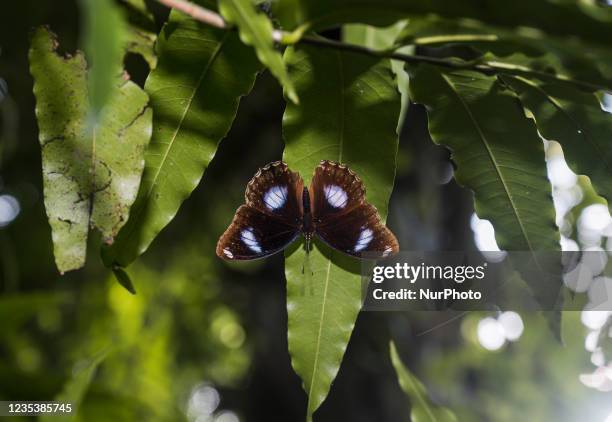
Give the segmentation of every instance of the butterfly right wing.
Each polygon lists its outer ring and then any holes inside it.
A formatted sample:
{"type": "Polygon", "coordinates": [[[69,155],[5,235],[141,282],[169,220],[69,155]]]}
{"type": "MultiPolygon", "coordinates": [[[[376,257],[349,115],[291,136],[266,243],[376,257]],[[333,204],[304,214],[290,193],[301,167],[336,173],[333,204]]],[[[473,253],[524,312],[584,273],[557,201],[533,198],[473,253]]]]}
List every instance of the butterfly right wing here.
{"type": "Polygon", "coordinates": [[[216,252],[219,257],[229,260],[245,260],[262,258],[273,254],[283,249],[299,235],[302,226],[303,214],[302,196],[303,182],[299,174],[290,171],[285,163],[279,161],[269,164],[258,171],[248,184],[245,194],[246,205],[242,205],[237,211],[231,224],[218,241],[216,252]]]}
{"type": "Polygon", "coordinates": [[[365,255],[371,258],[379,257],[383,258],[398,253],[399,247],[396,237],[383,223],[375,207],[367,202],[365,196],[365,186],[359,177],[346,166],[332,161],[323,160],[315,170],[311,185],[311,198],[314,223],[316,235],[330,246],[346,254],[360,258],[365,255]]]}
{"type": "Polygon", "coordinates": [[[363,204],[365,200],[365,188],[362,182],[358,176],[344,165],[332,161],[322,160],[315,169],[310,187],[310,195],[313,217],[316,219],[323,219],[331,217],[344,215],[363,204]]]}

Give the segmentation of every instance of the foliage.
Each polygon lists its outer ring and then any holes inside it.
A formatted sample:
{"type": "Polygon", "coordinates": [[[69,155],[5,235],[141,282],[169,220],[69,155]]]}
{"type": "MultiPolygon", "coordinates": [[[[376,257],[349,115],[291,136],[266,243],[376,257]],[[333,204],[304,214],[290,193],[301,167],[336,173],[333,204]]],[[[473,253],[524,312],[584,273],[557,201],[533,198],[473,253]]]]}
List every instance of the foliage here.
{"type": "Polygon", "coordinates": [[[110,265],[128,266],[138,255],[144,252],[162,228],[174,218],[181,204],[197,186],[208,164],[213,158],[218,144],[228,131],[236,113],[239,98],[250,91],[259,66],[249,48],[240,43],[237,34],[206,27],[179,13],[174,11],[161,33],[157,46],[159,61],[158,67],[150,73],[145,86],[155,112],[152,141],[145,155],[145,171],[136,202],[130,219],[112,246],[104,251],[106,262],[110,265]]]}
{"type": "Polygon", "coordinates": [[[250,0],[220,0],[219,5],[220,12],[227,21],[238,26],[241,40],[246,44],[254,46],[259,59],[278,79],[286,90],[287,97],[296,104],[298,102],[298,98],[281,56],[279,52],[274,49],[273,27],[269,19],[256,11],[254,6],[250,0]]]}
{"type": "MultiPolygon", "coordinates": [[[[399,98],[394,86],[389,63],[351,54],[305,48],[294,48],[284,53],[301,100],[300,105],[288,104],[283,119],[283,129],[285,141],[284,161],[307,180],[322,159],[330,159],[347,164],[360,175],[368,190],[366,194],[368,201],[377,207],[382,216],[386,216],[388,200],[393,184],[397,146],[396,128],[399,98]],[[377,133],[378,147],[372,151],[369,133],[377,133]],[[363,115],[368,115],[371,120],[364,120],[363,115]]],[[[308,415],[312,415],[324,399],[337,372],[353,328],[361,302],[360,264],[356,260],[347,258],[318,242],[307,257],[301,247],[288,252],[285,267],[287,287],[288,337],[293,367],[302,379],[309,398],[308,415]]]]}
{"type": "MultiPolygon", "coordinates": [[[[493,0],[433,1],[403,0],[284,0],[258,4],[247,0],[218,0],[218,11],[231,28],[214,28],[173,9],[168,18],[142,0],[81,0],[79,4],[83,29],[81,51],[62,58],[57,52],[58,42],[48,28],[40,27],[33,33],[29,55],[42,160],[44,200],[57,267],[61,273],[84,266],[90,227],[101,232],[103,261],[124,288],[139,295],[126,297],[120,285],[83,286],[89,298],[100,318],[88,317],[84,305],[75,309],[97,333],[87,340],[81,327],[69,343],[83,348],[63,364],[93,356],[111,343],[119,343],[103,360],[94,358],[84,372],[45,384],[45,397],[55,397],[62,390],[83,402],[81,417],[92,416],[105,400],[134,403],[125,412],[169,421],[184,416],[179,404],[197,379],[185,371],[179,392],[168,387],[175,371],[173,335],[180,331],[173,322],[174,312],[197,294],[210,309],[191,302],[190,311],[180,311],[191,337],[199,338],[198,322],[206,321],[195,351],[223,363],[206,369],[207,378],[223,384],[237,383],[248,366],[241,323],[223,299],[205,288],[220,289],[219,282],[226,275],[249,277],[266,264],[224,267],[212,262],[214,243],[225,221],[209,227],[184,259],[168,253],[148,255],[173,262],[165,267],[135,262],[159,235],[158,248],[171,243],[177,223],[166,229],[189,197],[201,207],[195,214],[180,215],[189,229],[207,207],[228,215],[234,185],[212,202],[211,169],[225,167],[244,183],[250,175],[249,157],[236,147],[232,131],[250,139],[252,128],[274,112],[264,109],[244,131],[238,110],[249,103],[283,102],[279,87],[262,95],[250,94],[262,69],[270,70],[288,99],[282,120],[283,160],[307,182],[321,158],[347,163],[364,181],[368,199],[386,219],[392,192],[400,192],[395,169],[428,166],[398,154],[398,132],[414,133],[408,105],[421,104],[427,110],[428,126],[424,136],[451,150],[454,181],[473,195],[468,204],[481,219],[491,220],[501,249],[533,252],[561,250],[560,242],[570,235],[555,212],[545,153],[549,141],[559,142],[570,168],[592,184],[588,204],[607,200],[610,210],[612,151],[609,138],[611,119],[600,105],[612,92],[612,10],[593,1],[517,0],[510,7],[493,0]],[[127,53],[141,55],[146,63],[144,91],[125,72],[127,53]],[[204,205],[191,195],[203,179],[204,205]],[[340,27],[343,41],[334,33],[323,30],[340,27]],[[205,281],[188,272],[195,266],[205,281]],[[155,402],[173,403],[157,410],[155,402]],[[175,284],[163,283],[166,274],[175,284]]],[[[361,307],[360,264],[317,242],[309,255],[297,244],[285,252],[287,340],[291,363],[307,395],[306,418],[323,416],[334,381],[339,375],[361,307]]],[[[410,399],[412,420],[453,420],[451,413],[430,404],[424,387],[406,368],[392,342],[391,360],[402,387],[410,399]]],[[[5,336],[18,344],[16,329],[33,316],[25,308],[44,310],[65,306],[63,295],[22,294],[0,303],[0,315],[17,314],[5,336]]],[[[523,275],[538,298],[559,290],[563,280],[534,278],[525,271],[523,275]]],[[[395,212],[404,226],[416,213],[401,208],[395,212]]],[[[280,112],[270,132],[265,139],[280,138],[280,112]]],[[[280,147],[273,153],[257,144],[258,156],[279,158],[280,147]]],[[[22,368],[36,370],[37,357],[13,358],[27,362],[22,368]]],[[[462,366],[475,365],[468,350],[460,359],[462,366]]],[[[2,262],[11,261],[10,251],[2,247],[2,262]]],[[[560,332],[558,313],[548,317],[560,332]]],[[[91,262],[84,271],[104,271],[91,262]]],[[[225,179],[212,179],[225,190],[225,179]]],[[[445,366],[433,358],[431,366],[445,366]]]]}
{"type": "Polygon", "coordinates": [[[452,422],[457,420],[454,414],[447,409],[436,406],[429,398],[425,387],[410,371],[402,362],[398,354],[395,344],[391,341],[390,346],[390,355],[392,363],[397,373],[399,383],[403,391],[410,397],[412,405],[411,414],[411,420],[414,422],[442,422],[447,421],[452,422]]]}
{"type": "Polygon", "coordinates": [[[61,58],[55,52],[58,43],[47,29],[41,28],[34,33],[30,54],[31,71],[35,79],[34,91],[37,98],[37,114],[42,155],[46,208],[53,231],[56,260],[59,270],[63,272],[81,267],[84,263],[89,225],[100,230],[106,242],[111,243],[128,216],[130,207],[135,200],[143,167],[142,155],[150,137],[152,112],[148,105],[148,97],[137,85],[122,79],[114,81],[115,86],[111,87],[107,106],[93,123],[89,118],[87,78],[88,74],[84,57],[80,53],[71,58],[61,58]]]}
{"type": "Polygon", "coordinates": [[[83,20],[85,27],[85,31],[83,43],[83,48],[88,61],[93,64],[88,76],[88,86],[89,100],[91,104],[91,113],[90,118],[96,120],[109,99],[112,91],[114,75],[121,73],[121,65],[126,35],[125,23],[118,7],[112,0],[82,0],[83,20]]]}

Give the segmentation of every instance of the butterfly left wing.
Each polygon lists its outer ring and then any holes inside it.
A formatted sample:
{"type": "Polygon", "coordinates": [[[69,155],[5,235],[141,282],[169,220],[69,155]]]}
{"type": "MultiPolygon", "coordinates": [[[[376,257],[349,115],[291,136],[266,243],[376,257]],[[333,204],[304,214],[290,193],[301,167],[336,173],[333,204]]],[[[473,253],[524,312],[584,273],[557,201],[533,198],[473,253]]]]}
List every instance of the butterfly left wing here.
{"type": "Polygon", "coordinates": [[[280,251],[295,239],[300,233],[303,218],[302,199],[303,182],[299,174],[290,171],[285,163],[278,161],[267,165],[258,171],[248,184],[245,193],[245,204],[238,208],[231,224],[219,240],[217,244],[216,252],[219,257],[229,260],[246,260],[262,258],[280,251]]]}
{"type": "Polygon", "coordinates": [[[396,237],[383,223],[375,207],[368,203],[365,198],[365,187],[357,175],[345,166],[331,161],[322,161],[315,171],[311,185],[311,198],[314,230],[316,235],[332,247],[342,252],[359,258],[364,254],[371,258],[386,257],[398,252],[399,246],[396,237]]]}
{"type": "Polygon", "coordinates": [[[233,221],[217,243],[216,253],[219,257],[229,260],[248,260],[262,258],[278,252],[294,240],[299,234],[299,228],[285,223],[282,219],[271,217],[250,206],[242,205],[236,212],[233,221]]]}

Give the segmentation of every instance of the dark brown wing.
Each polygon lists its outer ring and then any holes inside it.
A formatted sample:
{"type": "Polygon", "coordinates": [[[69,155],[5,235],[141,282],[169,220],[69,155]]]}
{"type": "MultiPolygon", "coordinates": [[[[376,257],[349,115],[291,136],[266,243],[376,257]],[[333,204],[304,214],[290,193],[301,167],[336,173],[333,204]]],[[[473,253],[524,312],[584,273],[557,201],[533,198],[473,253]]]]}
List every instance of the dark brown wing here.
{"type": "Polygon", "coordinates": [[[298,173],[290,171],[285,163],[278,161],[269,164],[259,170],[247,185],[245,196],[245,201],[246,205],[254,208],[264,213],[280,217],[293,223],[299,220],[300,225],[303,215],[302,193],[304,184],[302,179],[298,173]]]}
{"type": "Polygon", "coordinates": [[[220,257],[229,260],[246,260],[262,258],[280,251],[293,241],[300,233],[298,226],[286,224],[282,218],[276,218],[243,204],[236,212],[234,219],[228,228],[218,241],[215,253],[220,257]]]}
{"type": "Polygon", "coordinates": [[[328,217],[332,215],[339,215],[347,213],[353,209],[363,204],[365,200],[365,189],[363,184],[357,175],[345,166],[335,162],[323,160],[315,170],[310,187],[310,195],[313,218],[316,220],[328,217]]]}
{"type": "Polygon", "coordinates": [[[356,257],[361,257],[365,254],[368,258],[387,257],[400,251],[396,237],[382,222],[376,208],[366,202],[364,185],[357,175],[345,166],[331,161],[323,161],[316,169],[312,180],[311,191],[314,230],[318,237],[335,249],[356,257]]]}
{"type": "Polygon", "coordinates": [[[314,225],[317,236],[332,247],[347,254],[357,257],[365,257],[373,259],[386,257],[399,252],[399,245],[395,236],[382,222],[375,207],[367,203],[365,203],[340,216],[330,216],[322,219],[314,225]]]}
{"type": "Polygon", "coordinates": [[[230,226],[220,238],[217,244],[216,252],[219,257],[230,260],[245,260],[266,257],[283,249],[299,235],[302,226],[303,214],[302,194],[303,182],[299,174],[290,171],[284,162],[274,162],[259,170],[247,185],[245,196],[246,205],[239,207],[230,226]]]}

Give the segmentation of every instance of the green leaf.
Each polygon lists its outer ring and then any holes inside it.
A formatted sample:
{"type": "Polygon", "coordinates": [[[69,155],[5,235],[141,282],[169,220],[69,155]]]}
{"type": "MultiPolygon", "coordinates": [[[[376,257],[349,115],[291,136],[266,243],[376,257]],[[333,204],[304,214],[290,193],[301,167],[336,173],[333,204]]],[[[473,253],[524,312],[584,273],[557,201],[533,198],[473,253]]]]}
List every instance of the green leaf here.
{"type": "MultiPolygon", "coordinates": [[[[362,45],[377,50],[386,50],[393,47],[397,37],[406,25],[406,21],[400,21],[393,25],[386,28],[377,28],[369,25],[355,24],[345,25],[343,28],[343,40],[349,43],[362,45]]],[[[404,63],[397,60],[391,60],[391,68],[395,76],[397,88],[401,95],[401,109],[400,116],[398,120],[398,134],[401,125],[404,120],[405,111],[409,103],[408,88],[408,74],[405,69],[404,63]]],[[[411,48],[399,48],[400,52],[411,53],[411,48]]]]}
{"type": "Polygon", "coordinates": [[[429,397],[426,388],[419,379],[414,376],[406,366],[402,362],[398,354],[395,344],[391,340],[390,345],[390,358],[396,372],[400,386],[409,398],[411,403],[411,422],[440,422],[457,421],[456,417],[449,409],[441,407],[433,403],[429,397]]]}
{"type": "Polygon", "coordinates": [[[258,13],[254,5],[251,0],[219,0],[219,11],[227,22],[237,25],[240,35],[240,39],[246,44],[253,46],[259,59],[279,81],[283,87],[288,98],[295,103],[299,102],[293,83],[290,78],[280,53],[274,48],[273,28],[271,22],[264,14],[258,13]]]}
{"type": "Polygon", "coordinates": [[[62,391],[55,397],[55,401],[61,403],[70,403],[72,406],[72,414],[44,414],[38,418],[42,422],[53,422],[55,421],[66,422],[74,420],[78,413],[78,409],[82,402],[85,396],[98,367],[107,356],[110,350],[103,350],[91,358],[77,363],[72,372],[72,376],[64,386],[62,391]]]}
{"type": "Polygon", "coordinates": [[[30,53],[30,67],[34,80],[34,90],[41,148],[46,211],[52,230],[55,258],[58,269],[62,272],[78,268],[84,265],[89,224],[100,230],[106,242],[111,242],[128,217],[130,207],[135,200],[143,168],[143,153],[151,135],[152,111],[147,107],[148,97],[137,85],[123,79],[115,80],[109,95],[108,107],[102,112],[96,124],[92,126],[87,118],[89,110],[86,63],[82,54],[78,53],[70,58],[62,58],[56,54],[57,41],[47,28],[38,28],[33,36],[30,53]]]}
{"type": "Polygon", "coordinates": [[[103,249],[103,257],[107,266],[127,266],[146,250],[155,237],[175,216],[181,204],[198,185],[206,168],[214,156],[218,144],[228,131],[236,114],[240,97],[247,94],[251,89],[260,66],[251,49],[243,44],[235,33],[204,26],[177,11],[172,11],[169,21],[162,30],[157,43],[159,64],[146,81],[145,90],[149,93],[155,113],[152,140],[145,154],[146,163],[141,186],[129,220],[111,247],[103,249]]]}
{"type": "Polygon", "coordinates": [[[554,209],[545,165],[543,144],[532,121],[526,118],[513,93],[505,88],[493,77],[466,70],[443,73],[430,66],[419,66],[410,81],[411,96],[413,100],[426,106],[428,110],[430,135],[435,143],[448,146],[452,151],[452,158],[456,165],[455,178],[460,184],[473,190],[475,195],[475,208],[480,218],[491,220],[495,227],[497,241],[502,249],[523,251],[558,250],[559,235],[556,229],[554,209]]]}
{"type": "MultiPolygon", "coordinates": [[[[284,116],[283,127],[286,144],[284,159],[293,170],[299,172],[308,184],[315,168],[322,159],[336,160],[346,164],[359,175],[366,187],[368,201],[377,207],[382,217],[386,217],[388,200],[393,186],[397,145],[396,125],[400,104],[388,61],[380,61],[363,55],[304,47],[299,49],[288,49],[284,57],[290,67],[301,101],[300,105],[288,104],[284,116]]],[[[361,305],[360,265],[357,261],[332,250],[318,242],[310,253],[308,263],[302,248],[287,252],[285,268],[287,284],[288,340],[293,367],[303,381],[304,388],[309,397],[307,412],[309,418],[324,400],[337,373],[361,305]]]]}
{"type": "MultiPolygon", "coordinates": [[[[494,77],[467,70],[442,73],[430,66],[419,66],[410,79],[411,99],[427,106],[430,135],[436,144],[448,146],[452,153],[451,157],[457,166],[454,176],[458,183],[474,191],[475,211],[480,218],[490,220],[494,227],[498,245],[504,250],[529,252],[530,259],[515,264],[544,310],[558,309],[557,296],[562,285],[560,274],[560,259],[555,261],[554,254],[541,255],[539,251],[559,251],[559,234],[555,221],[555,214],[545,161],[543,143],[532,120],[526,118],[516,96],[494,77]]],[[[558,312],[546,315],[556,336],[559,332],[558,312]]]]}
{"type": "Polygon", "coordinates": [[[94,121],[98,119],[99,114],[109,100],[117,76],[121,73],[125,42],[127,35],[126,25],[120,10],[112,0],[80,0],[84,30],[82,45],[87,59],[91,65],[91,70],[88,76],[89,88],[89,99],[91,106],[91,117],[94,121]]]}
{"type": "Polygon", "coordinates": [[[609,138],[612,131],[612,116],[603,110],[599,101],[595,95],[579,91],[565,85],[535,82],[519,77],[504,76],[503,80],[515,89],[525,107],[532,113],[542,136],[547,139],[557,141],[562,145],[566,161],[575,173],[587,175],[596,191],[607,200],[612,211],[612,143],[609,138]]]}
{"type": "Polygon", "coordinates": [[[130,278],[126,271],[120,267],[114,267],[112,270],[115,277],[118,283],[123,287],[130,293],[136,296],[136,291],[130,278]]]}
{"type": "MultiPolygon", "coordinates": [[[[612,87],[612,79],[606,76],[605,67],[606,63],[612,63],[612,55],[608,49],[585,43],[578,39],[565,39],[559,36],[549,36],[529,28],[513,28],[495,27],[468,19],[445,19],[434,15],[410,17],[410,24],[406,26],[396,40],[396,46],[417,46],[440,47],[459,46],[470,47],[480,58],[479,62],[502,64],[510,67],[514,65],[544,73],[563,75],[569,79],[575,79],[609,88],[612,87]]],[[[440,51],[452,54],[458,50],[447,48],[440,51]]]]}
{"type": "Polygon", "coordinates": [[[157,64],[157,57],[155,53],[155,43],[157,38],[155,22],[153,15],[147,8],[145,0],[122,0],[123,5],[127,12],[127,17],[129,25],[126,38],[125,50],[129,52],[140,55],[147,61],[150,69],[154,69],[157,64]]]}
{"type": "Polygon", "coordinates": [[[469,18],[482,21],[495,26],[514,28],[519,26],[536,28],[546,33],[558,35],[564,37],[571,35],[605,47],[608,40],[612,39],[612,10],[583,2],[568,2],[517,0],[512,3],[512,7],[500,7],[498,0],[469,0],[450,2],[446,0],[313,0],[306,1],[294,0],[279,0],[272,3],[274,14],[285,30],[294,30],[300,34],[309,31],[315,31],[345,23],[360,23],[381,26],[389,25],[410,16],[436,14],[450,19],[469,18]]]}

